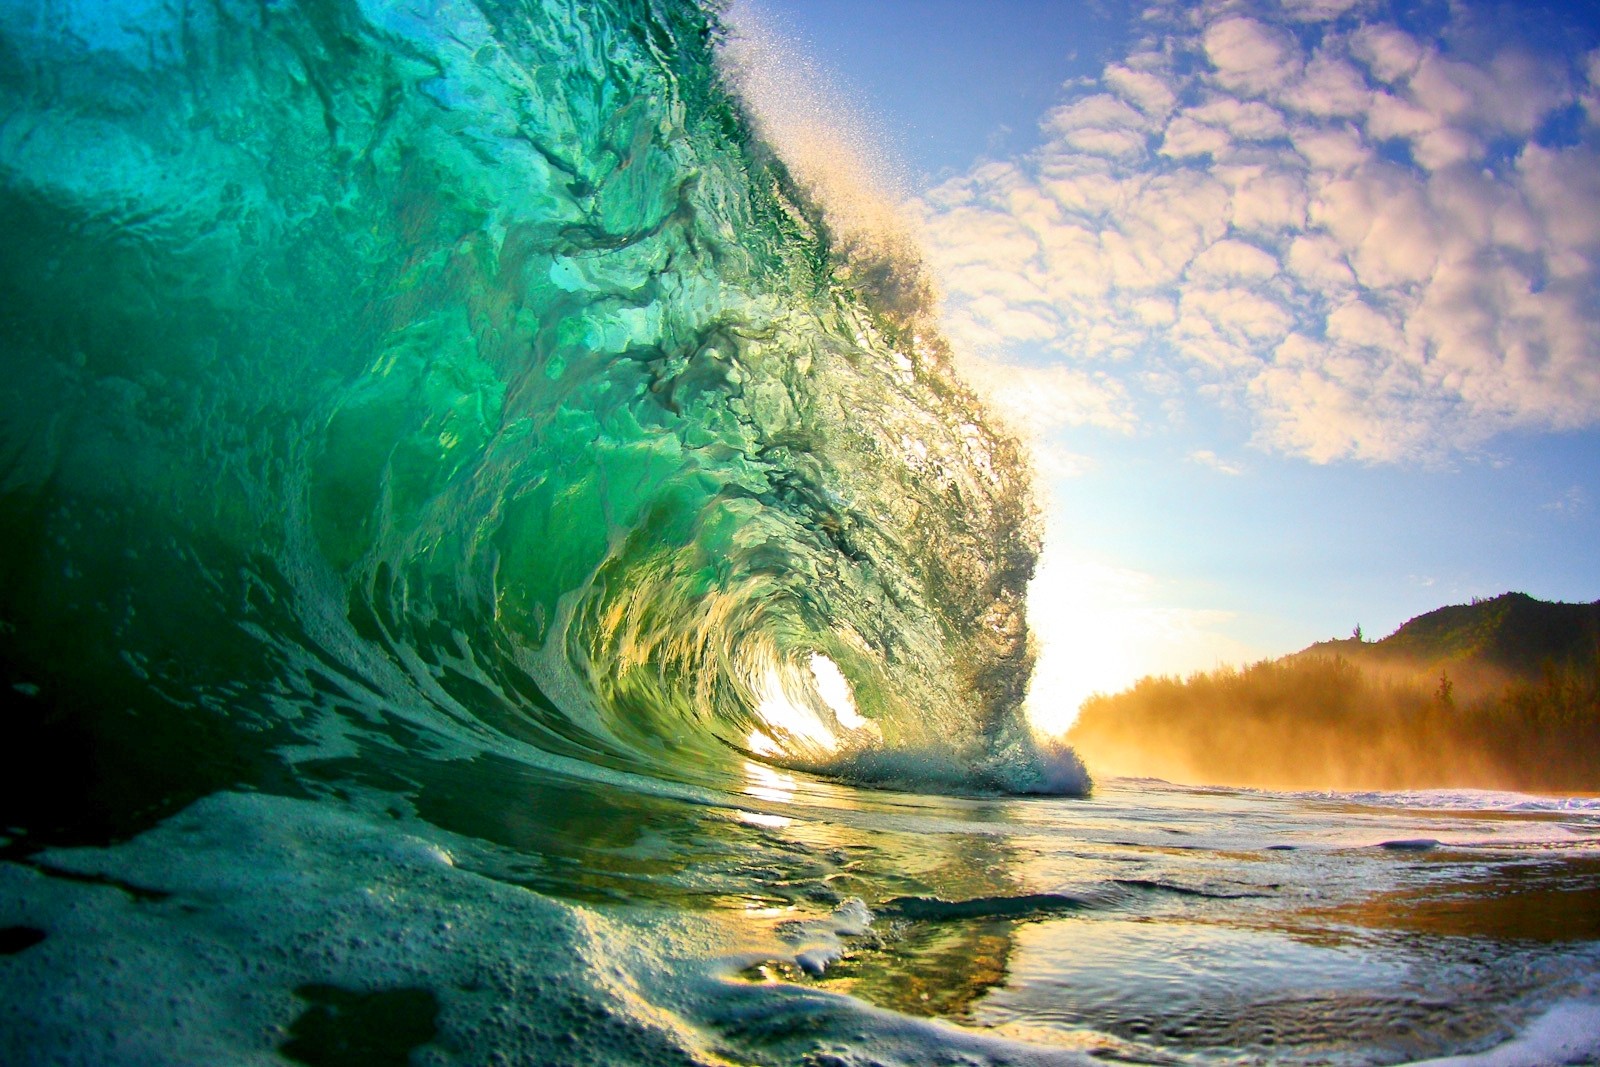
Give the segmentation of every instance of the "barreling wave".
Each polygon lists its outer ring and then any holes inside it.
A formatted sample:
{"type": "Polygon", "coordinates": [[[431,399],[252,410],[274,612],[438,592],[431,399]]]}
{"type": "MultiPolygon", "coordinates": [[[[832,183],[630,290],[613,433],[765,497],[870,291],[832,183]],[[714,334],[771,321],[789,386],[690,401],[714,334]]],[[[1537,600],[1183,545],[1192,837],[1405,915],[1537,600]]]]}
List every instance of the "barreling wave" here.
{"type": "Polygon", "coordinates": [[[1036,752],[1018,711],[1032,662],[1021,603],[1037,550],[1026,470],[1014,441],[988,423],[922,316],[836,250],[828,222],[765,147],[713,60],[717,16],[686,0],[407,3],[348,0],[272,5],[219,0],[179,8],[52,3],[0,13],[0,272],[6,295],[0,411],[0,523],[8,548],[0,591],[7,681],[34,753],[97,747],[96,783],[132,778],[171,787],[173,756],[197,779],[276,781],[301,764],[344,767],[501,747],[693,780],[746,755],[875,781],[933,777],[954,788],[1083,789],[1074,760],[1036,752]]]}

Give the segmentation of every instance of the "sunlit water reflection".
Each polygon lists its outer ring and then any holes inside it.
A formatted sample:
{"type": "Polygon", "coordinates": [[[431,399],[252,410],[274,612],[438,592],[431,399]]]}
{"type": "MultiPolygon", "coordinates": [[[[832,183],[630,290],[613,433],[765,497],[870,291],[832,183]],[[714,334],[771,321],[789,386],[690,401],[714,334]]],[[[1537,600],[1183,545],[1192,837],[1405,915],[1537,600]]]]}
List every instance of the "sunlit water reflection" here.
{"type": "Polygon", "coordinates": [[[1600,993],[1600,805],[1497,794],[1294,795],[1193,788],[1125,779],[1107,784],[1093,800],[959,800],[843,792],[809,781],[784,798],[790,836],[810,853],[848,857],[824,881],[840,895],[861,894],[880,916],[872,934],[818,980],[790,974],[908,1014],[941,1017],[1023,1039],[1145,1062],[1397,1062],[1489,1048],[1514,1037],[1553,1004],[1600,993]]]}

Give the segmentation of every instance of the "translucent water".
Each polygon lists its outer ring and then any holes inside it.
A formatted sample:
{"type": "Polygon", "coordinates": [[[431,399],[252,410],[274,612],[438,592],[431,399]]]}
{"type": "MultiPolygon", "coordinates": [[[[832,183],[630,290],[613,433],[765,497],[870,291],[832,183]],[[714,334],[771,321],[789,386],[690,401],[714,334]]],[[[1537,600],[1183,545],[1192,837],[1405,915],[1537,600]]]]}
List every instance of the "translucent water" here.
{"type": "MultiPolygon", "coordinates": [[[[140,750],[154,731],[225,783],[235,768],[353,751],[374,726],[398,749],[449,752],[513,742],[553,755],[682,778],[711,773],[743,751],[860,776],[895,775],[899,764],[850,755],[889,748],[970,785],[1028,789],[1046,784],[1016,712],[1032,661],[1020,603],[1036,554],[1027,476],[1014,441],[988,425],[919,306],[889,299],[894,263],[835,252],[828,223],[751,130],[714,57],[718,23],[695,3],[251,3],[82,5],[62,2],[0,7],[8,74],[0,89],[0,271],[8,296],[0,398],[7,656],[33,707],[67,707],[84,732],[140,750]],[[130,707],[141,736],[121,738],[130,707]]],[[[31,758],[71,741],[44,730],[31,758]]]]}

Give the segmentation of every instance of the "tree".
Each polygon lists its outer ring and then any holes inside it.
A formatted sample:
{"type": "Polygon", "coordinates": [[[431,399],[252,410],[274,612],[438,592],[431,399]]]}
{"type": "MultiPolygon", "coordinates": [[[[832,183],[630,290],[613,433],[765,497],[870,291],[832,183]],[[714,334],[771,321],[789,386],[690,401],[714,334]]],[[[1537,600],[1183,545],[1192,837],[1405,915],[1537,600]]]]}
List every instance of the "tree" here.
{"type": "Polygon", "coordinates": [[[1435,698],[1445,709],[1454,707],[1453,694],[1453,684],[1446,673],[1441,673],[1438,687],[1435,694],[1435,698]]]}
{"type": "Polygon", "coordinates": [[[1353,633],[1353,639],[1358,642],[1363,642],[1363,633],[1359,622],[1355,627],[1353,633]]]}

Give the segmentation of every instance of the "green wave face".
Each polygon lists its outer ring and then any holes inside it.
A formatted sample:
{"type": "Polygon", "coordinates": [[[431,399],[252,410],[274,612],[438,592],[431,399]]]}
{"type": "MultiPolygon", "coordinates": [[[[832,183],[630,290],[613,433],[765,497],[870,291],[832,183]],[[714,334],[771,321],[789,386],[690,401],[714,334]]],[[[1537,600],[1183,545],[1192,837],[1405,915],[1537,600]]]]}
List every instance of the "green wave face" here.
{"type": "Polygon", "coordinates": [[[686,778],[745,753],[883,778],[885,752],[935,753],[926,766],[960,767],[1011,736],[1030,664],[1020,600],[1035,557],[1026,484],[1011,443],[990,429],[918,319],[882,311],[830,254],[827,227],[758,144],[716,70],[714,17],[690,2],[233,2],[173,7],[128,0],[114,6],[52,2],[0,10],[0,277],[4,296],[0,393],[0,591],[8,685],[43,749],[91,742],[131,780],[274,778],[275,767],[389,751],[447,755],[464,745],[527,744],[557,755],[686,778]]]}

